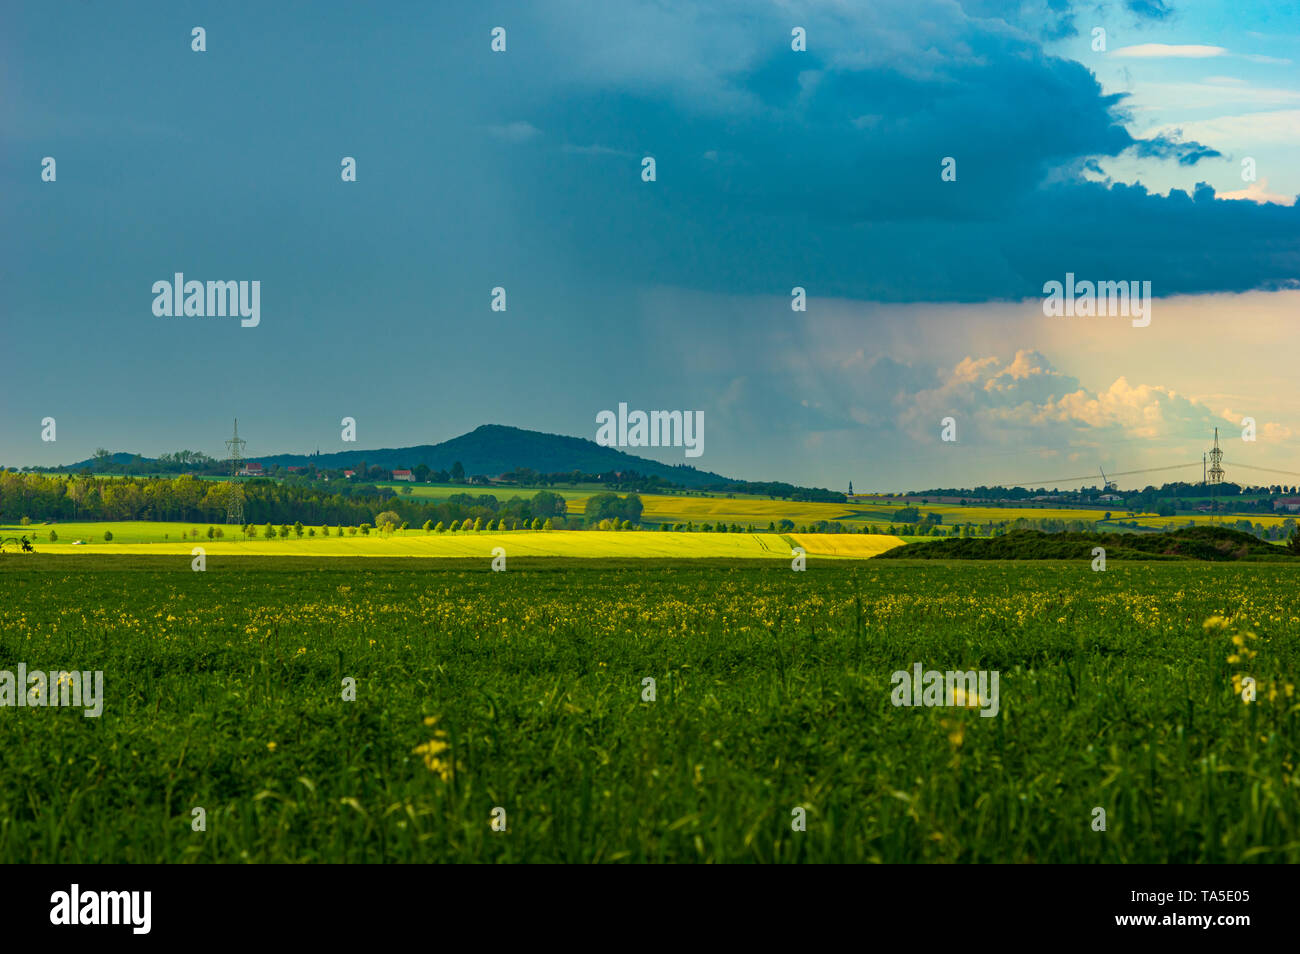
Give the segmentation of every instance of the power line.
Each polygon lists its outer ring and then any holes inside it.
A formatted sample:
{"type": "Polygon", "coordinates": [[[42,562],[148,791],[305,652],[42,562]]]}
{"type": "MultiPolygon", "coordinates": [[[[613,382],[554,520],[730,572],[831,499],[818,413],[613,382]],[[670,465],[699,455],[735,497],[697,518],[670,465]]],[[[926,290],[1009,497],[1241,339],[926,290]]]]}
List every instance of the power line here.
{"type": "MultiPolygon", "coordinates": [[[[1099,475],[1095,473],[1071,477],[1058,477],[1029,481],[1022,481],[1000,482],[994,486],[1010,487],[1015,486],[1037,486],[1044,487],[1049,484],[1073,482],[1077,481],[1097,479],[1099,475]]],[[[1109,477],[1128,476],[1139,474],[1183,469],[1200,466],[1201,462],[1193,462],[1185,464],[1118,472],[1113,472],[1109,477]]]]}
{"type": "MultiPolygon", "coordinates": [[[[1048,454],[1088,453],[1106,454],[1113,446],[1140,442],[1148,446],[1152,445],[1176,443],[1186,443],[1189,439],[1182,437],[1143,437],[1139,438],[1114,439],[1094,444],[1076,444],[1057,447],[1045,447],[1035,448],[1031,453],[1042,457],[1048,454]]],[[[963,462],[980,461],[1004,457],[1026,457],[1031,455],[1022,448],[978,453],[971,453],[969,445],[960,447],[963,462]]],[[[951,459],[952,450],[938,456],[932,455],[908,457],[890,457],[889,463],[893,465],[912,464],[933,464],[951,459]]]]}
{"type": "Polygon", "coordinates": [[[1227,463],[1231,466],[1236,467],[1296,477],[1300,477],[1300,473],[1281,470],[1244,464],[1228,461],[1227,463]]]}

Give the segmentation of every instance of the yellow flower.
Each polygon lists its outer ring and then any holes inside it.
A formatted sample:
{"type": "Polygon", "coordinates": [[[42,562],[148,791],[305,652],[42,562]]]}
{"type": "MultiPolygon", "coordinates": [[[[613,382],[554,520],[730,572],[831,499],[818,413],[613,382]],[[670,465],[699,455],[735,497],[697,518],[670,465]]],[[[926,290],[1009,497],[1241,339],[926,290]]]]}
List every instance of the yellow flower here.
{"type": "Polygon", "coordinates": [[[272,752],[276,751],[277,743],[273,741],[267,742],[267,749],[272,752]]]}
{"type": "Polygon", "coordinates": [[[447,742],[435,739],[421,744],[414,749],[414,753],[423,755],[427,765],[433,757],[445,751],[450,747],[447,742]]]}

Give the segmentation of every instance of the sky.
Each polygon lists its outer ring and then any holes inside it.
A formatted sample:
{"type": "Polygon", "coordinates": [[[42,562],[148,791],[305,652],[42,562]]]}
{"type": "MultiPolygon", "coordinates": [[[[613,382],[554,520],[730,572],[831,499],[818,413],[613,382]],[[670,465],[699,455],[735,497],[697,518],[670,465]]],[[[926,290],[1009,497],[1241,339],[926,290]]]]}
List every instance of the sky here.
{"type": "Polygon", "coordinates": [[[435,444],[489,422],[595,439],[597,413],[610,409],[703,411],[703,455],[687,461],[681,448],[623,449],[741,478],[864,491],[1031,482],[1137,470],[1121,487],[1193,478],[1218,426],[1229,480],[1300,484],[1300,337],[1300,7],[1293,2],[960,0],[439,3],[1,3],[0,25],[0,466],[69,464],[102,448],[153,455],[185,448],[220,456],[235,416],[249,455],[435,444]],[[191,281],[260,281],[260,319],[156,316],[153,284],[180,271],[191,281]],[[1149,321],[1044,314],[1047,282],[1150,282],[1149,321]],[[343,442],[342,418],[356,420],[356,443],[343,442]],[[343,157],[356,159],[356,181],[342,181],[343,157]]]}

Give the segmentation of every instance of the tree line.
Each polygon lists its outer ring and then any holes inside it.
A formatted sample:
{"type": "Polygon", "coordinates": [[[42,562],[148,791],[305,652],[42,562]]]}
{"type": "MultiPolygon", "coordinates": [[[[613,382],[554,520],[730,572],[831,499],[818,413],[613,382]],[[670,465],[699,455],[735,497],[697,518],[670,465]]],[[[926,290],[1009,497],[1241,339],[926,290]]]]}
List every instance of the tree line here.
{"type": "MultiPolygon", "coordinates": [[[[225,522],[231,483],[198,479],[192,476],[99,478],[79,475],[52,475],[4,471],[0,473],[0,520],[16,524],[24,518],[33,521],[130,521],[225,522]]],[[[456,494],[442,500],[399,496],[388,488],[349,487],[328,491],[312,486],[292,486],[263,478],[240,482],[245,523],[357,525],[374,522],[377,513],[386,510],[397,513],[402,521],[417,525],[429,520],[445,523],[507,518],[522,525],[535,519],[564,521],[568,507],[563,497],[545,489],[527,497],[517,495],[503,501],[490,494],[456,494]]]]}

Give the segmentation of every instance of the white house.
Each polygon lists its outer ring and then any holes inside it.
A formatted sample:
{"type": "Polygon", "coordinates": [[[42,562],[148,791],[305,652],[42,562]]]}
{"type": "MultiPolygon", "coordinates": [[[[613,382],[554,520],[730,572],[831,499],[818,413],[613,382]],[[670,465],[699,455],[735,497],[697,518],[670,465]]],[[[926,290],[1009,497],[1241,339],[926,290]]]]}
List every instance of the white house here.
{"type": "Polygon", "coordinates": [[[415,478],[411,470],[403,469],[401,470],[394,470],[392,473],[392,479],[396,481],[405,481],[414,482],[415,478]]]}

